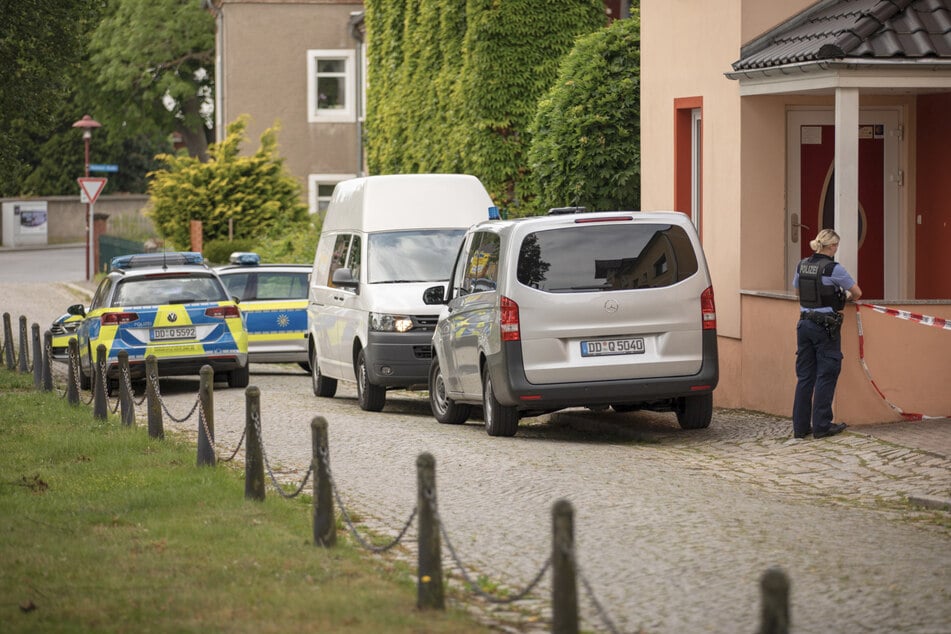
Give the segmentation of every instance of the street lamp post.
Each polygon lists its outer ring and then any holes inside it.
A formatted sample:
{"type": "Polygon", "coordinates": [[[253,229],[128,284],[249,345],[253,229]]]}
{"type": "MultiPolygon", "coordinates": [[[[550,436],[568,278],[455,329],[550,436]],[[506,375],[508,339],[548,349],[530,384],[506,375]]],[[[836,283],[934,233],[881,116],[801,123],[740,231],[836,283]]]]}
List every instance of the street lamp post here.
{"type": "MultiPolygon", "coordinates": [[[[72,124],[72,128],[83,128],[85,177],[89,178],[90,166],[90,143],[92,135],[92,129],[101,127],[100,123],[94,120],[89,114],[82,116],[82,119],[72,124]]],[[[86,250],[86,280],[92,280],[94,275],[95,267],[92,261],[93,252],[92,248],[94,223],[91,214],[91,205],[87,203],[86,215],[87,225],[86,250]]]]}

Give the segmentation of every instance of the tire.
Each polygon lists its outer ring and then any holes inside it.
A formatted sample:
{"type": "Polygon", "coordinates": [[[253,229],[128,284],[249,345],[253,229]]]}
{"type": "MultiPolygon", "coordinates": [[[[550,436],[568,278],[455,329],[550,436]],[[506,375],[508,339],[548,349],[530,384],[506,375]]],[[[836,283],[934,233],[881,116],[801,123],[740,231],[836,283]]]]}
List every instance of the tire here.
{"type": "Polygon", "coordinates": [[[337,388],[337,380],[329,378],[321,374],[316,356],[316,349],[312,348],[310,354],[311,360],[309,364],[311,374],[313,391],[315,396],[331,398],[336,394],[337,388]]]}
{"type": "Polygon", "coordinates": [[[92,374],[96,365],[90,348],[89,350],[90,370],[89,376],[85,374],[82,367],[81,359],[77,359],[77,370],[79,377],[80,390],[88,391],[92,389],[92,374]]]}
{"type": "Polygon", "coordinates": [[[678,423],[682,429],[701,429],[709,427],[712,417],[713,406],[712,405],[712,394],[706,394],[702,395],[678,398],[676,405],[676,412],[678,423]]]}
{"type": "Polygon", "coordinates": [[[491,436],[497,436],[510,437],[516,435],[519,417],[517,408],[512,406],[504,406],[499,403],[495,396],[489,371],[487,367],[483,371],[483,404],[485,427],[487,434],[491,436]]]}
{"type": "Polygon", "coordinates": [[[298,362],[298,366],[304,371],[308,373],[312,372],[311,371],[311,366],[309,362],[298,362]]]}
{"type": "Polygon", "coordinates": [[[358,354],[356,371],[357,379],[357,393],[359,406],[365,411],[378,412],[382,410],[385,404],[386,396],[386,391],[385,387],[375,385],[370,382],[366,365],[365,353],[362,349],[358,354]]]}
{"type": "Polygon", "coordinates": [[[230,388],[245,388],[249,386],[250,377],[249,364],[247,364],[242,368],[238,368],[227,373],[227,383],[230,388]]]}
{"type": "Polygon", "coordinates": [[[432,412],[437,421],[444,424],[462,424],[470,417],[471,406],[467,404],[457,404],[446,395],[446,388],[438,359],[434,355],[429,374],[429,399],[432,412]]]}
{"type": "Polygon", "coordinates": [[[614,411],[618,413],[626,413],[636,411],[641,408],[635,404],[622,404],[612,404],[611,406],[614,411]]]}

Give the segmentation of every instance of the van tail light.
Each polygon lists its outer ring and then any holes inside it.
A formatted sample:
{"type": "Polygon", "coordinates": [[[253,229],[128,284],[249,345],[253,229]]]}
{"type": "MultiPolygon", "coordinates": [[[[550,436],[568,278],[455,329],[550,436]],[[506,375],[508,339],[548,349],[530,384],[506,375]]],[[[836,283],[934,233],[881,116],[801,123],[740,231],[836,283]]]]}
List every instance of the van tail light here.
{"type": "Polygon", "coordinates": [[[712,286],[706,289],[701,295],[702,328],[705,330],[709,329],[716,330],[716,314],[714,298],[714,292],[712,286]]]}
{"type": "Polygon", "coordinates": [[[240,312],[237,306],[233,305],[224,305],[222,306],[217,306],[209,308],[205,310],[205,315],[209,317],[226,319],[227,318],[240,318],[240,312]]]}
{"type": "Polygon", "coordinates": [[[137,321],[139,318],[138,314],[134,312],[111,312],[109,313],[104,313],[100,318],[100,322],[102,326],[113,325],[120,325],[137,321]]]}
{"type": "Polygon", "coordinates": [[[501,337],[503,341],[520,341],[519,315],[519,311],[517,303],[504,296],[500,296],[500,323],[501,337]]]}

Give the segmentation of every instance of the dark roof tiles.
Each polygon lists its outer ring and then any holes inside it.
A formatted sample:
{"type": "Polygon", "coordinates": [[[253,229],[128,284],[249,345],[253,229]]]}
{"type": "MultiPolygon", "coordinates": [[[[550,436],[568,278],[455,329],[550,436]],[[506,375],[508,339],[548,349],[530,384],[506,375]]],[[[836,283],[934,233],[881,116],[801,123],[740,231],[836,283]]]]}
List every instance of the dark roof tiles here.
{"type": "Polygon", "coordinates": [[[742,58],[733,64],[734,70],[761,69],[793,63],[824,60],[865,58],[870,60],[936,58],[951,59],[951,0],[836,0],[818,3],[749,44],[741,52],[742,58]]]}

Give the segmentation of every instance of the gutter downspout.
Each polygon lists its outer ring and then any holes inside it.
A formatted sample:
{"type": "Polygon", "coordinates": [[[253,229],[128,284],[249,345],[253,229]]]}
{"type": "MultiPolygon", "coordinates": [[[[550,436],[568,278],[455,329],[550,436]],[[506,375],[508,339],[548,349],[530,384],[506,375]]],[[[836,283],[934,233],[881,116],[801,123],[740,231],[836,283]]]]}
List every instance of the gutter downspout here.
{"type": "Polygon", "coordinates": [[[364,23],[364,11],[350,13],[349,26],[350,35],[355,42],[355,89],[356,137],[356,153],[357,161],[355,173],[359,176],[365,176],[364,163],[363,134],[363,95],[364,91],[363,82],[363,59],[362,51],[364,40],[361,28],[364,23]]]}

